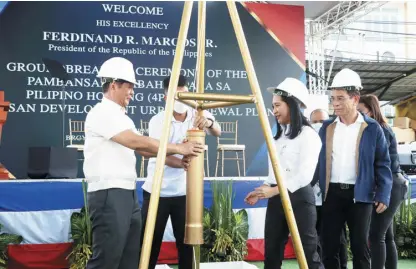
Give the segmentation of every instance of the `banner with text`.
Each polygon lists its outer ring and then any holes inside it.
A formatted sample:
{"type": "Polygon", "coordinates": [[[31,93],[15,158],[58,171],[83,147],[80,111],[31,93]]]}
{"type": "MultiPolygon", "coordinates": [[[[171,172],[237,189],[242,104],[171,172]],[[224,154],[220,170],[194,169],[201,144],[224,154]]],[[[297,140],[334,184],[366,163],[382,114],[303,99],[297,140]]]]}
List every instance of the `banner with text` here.
{"type": "MultiPolygon", "coordinates": [[[[127,109],[137,128],[141,129],[141,121],[148,121],[165,107],[162,82],[164,78],[170,76],[184,2],[156,2],[8,2],[0,12],[0,50],[2,54],[0,61],[0,90],[5,90],[5,99],[11,102],[8,118],[3,130],[0,152],[0,161],[18,178],[27,178],[28,147],[47,146],[59,147],[71,143],[84,143],[83,133],[70,135],[69,120],[84,121],[88,112],[103,96],[99,80],[96,76],[101,64],[110,57],[121,56],[133,62],[138,83],[135,89],[134,97],[127,109]],[[45,57],[62,63],[70,79],[65,82],[52,76],[42,61],[45,57]]],[[[264,89],[278,84],[286,77],[304,78],[304,18],[303,7],[266,4],[238,3],[237,6],[268,112],[271,128],[275,123],[271,109],[271,95],[264,89]]],[[[207,2],[207,13],[205,89],[206,93],[239,94],[251,94],[249,83],[226,4],[222,2],[207,2]]],[[[238,121],[238,144],[246,144],[246,176],[267,176],[267,152],[256,109],[254,104],[249,104],[210,110],[219,122],[238,121]]],[[[194,4],[181,73],[190,79],[190,91],[195,90],[195,76],[197,41],[197,4],[194,4]]],[[[207,136],[211,177],[215,172],[217,140],[207,136]]],[[[225,176],[237,176],[237,167],[235,161],[226,161],[225,176]]]]}

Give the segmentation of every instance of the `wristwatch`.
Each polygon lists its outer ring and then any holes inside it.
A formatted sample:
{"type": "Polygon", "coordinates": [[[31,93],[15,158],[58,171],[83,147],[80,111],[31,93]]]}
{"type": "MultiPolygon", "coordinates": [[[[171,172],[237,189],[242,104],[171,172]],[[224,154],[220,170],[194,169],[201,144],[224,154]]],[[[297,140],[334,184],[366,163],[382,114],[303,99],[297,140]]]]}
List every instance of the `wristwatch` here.
{"type": "Polygon", "coordinates": [[[213,123],[207,128],[211,129],[213,127],[214,123],[214,121],[212,119],[208,118],[207,120],[211,121],[213,123]]]}

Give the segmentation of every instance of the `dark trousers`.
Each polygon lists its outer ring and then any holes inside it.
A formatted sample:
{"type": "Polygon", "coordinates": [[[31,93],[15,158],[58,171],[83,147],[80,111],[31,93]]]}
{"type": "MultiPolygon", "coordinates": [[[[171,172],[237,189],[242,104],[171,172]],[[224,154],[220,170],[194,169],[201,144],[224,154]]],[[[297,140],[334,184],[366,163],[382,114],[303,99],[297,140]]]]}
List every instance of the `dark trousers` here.
{"type": "MultiPolygon", "coordinates": [[[[340,239],[340,249],[338,257],[339,257],[340,264],[340,268],[343,269],[347,269],[348,267],[348,248],[346,236],[347,236],[346,227],[346,225],[344,225],[342,231],[340,239]]],[[[317,223],[316,227],[318,234],[319,239],[318,244],[318,252],[322,260],[323,254],[322,245],[321,240],[322,242],[322,206],[318,206],[316,207],[317,211],[317,223]]]]}
{"type": "MultiPolygon", "coordinates": [[[[192,246],[184,244],[184,243],[186,212],[186,196],[181,196],[177,197],[160,197],[154,232],[153,240],[149,264],[149,269],[154,269],[157,263],[158,258],[163,238],[164,233],[169,216],[171,217],[173,231],[176,241],[176,246],[178,250],[179,269],[192,269],[192,257],[193,253],[192,246]]],[[[146,220],[150,201],[150,193],[143,191],[143,199],[142,216],[143,220],[146,220]]],[[[145,229],[145,221],[143,222],[142,237],[142,241],[145,229]]]]}
{"type": "MultiPolygon", "coordinates": [[[[316,213],[314,193],[312,187],[308,186],[300,189],[293,193],[289,193],[290,198],[301,240],[309,269],[318,269],[323,268],[317,250],[318,238],[316,228],[316,213]]],[[[265,256],[264,269],[274,269],[281,268],[284,255],[285,246],[288,240],[289,230],[282,204],[280,195],[269,198],[267,207],[265,225],[265,256]]]]}
{"type": "Polygon", "coordinates": [[[340,268],[343,269],[347,269],[348,267],[348,249],[347,234],[346,225],[344,224],[341,234],[340,243],[339,259],[340,263],[340,268]]]}
{"type": "Polygon", "coordinates": [[[398,258],[397,251],[394,239],[393,224],[392,226],[394,215],[402,202],[407,191],[407,188],[404,177],[400,174],[393,174],[393,183],[389,207],[383,213],[379,214],[373,208],[370,230],[370,241],[371,257],[372,269],[397,269],[397,264],[398,258]]]}
{"type": "Polygon", "coordinates": [[[88,193],[88,203],[92,225],[92,239],[93,243],[92,250],[92,256],[85,268],[89,269],[137,269],[139,264],[140,239],[141,233],[141,217],[136,190],[128,190],[115,188],[88,193]]]}
{"type": "Polygon", "coordinates": [[[325,268],[336,269],[340,268],[339,254],[340,248],[340,237],[346,222],[348,226],[353,257],[353,269],[370,269],[370,252],[368,244],[368,235],[373,204],[354,202],[354,186],[350,185],[346,186],[341,184],[331,183],[328,192],[326,199],[323,205],[323,212],[322,216],[323,226],[322,234],[323,252],[323,260],[325,268]]]}

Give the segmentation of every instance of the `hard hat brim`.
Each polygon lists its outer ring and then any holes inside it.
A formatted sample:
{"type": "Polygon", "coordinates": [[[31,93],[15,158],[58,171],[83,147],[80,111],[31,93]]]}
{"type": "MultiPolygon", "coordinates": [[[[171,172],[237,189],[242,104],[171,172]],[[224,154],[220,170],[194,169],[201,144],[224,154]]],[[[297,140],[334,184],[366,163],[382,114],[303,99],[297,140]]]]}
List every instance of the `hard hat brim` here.
{"type": "Polygon", "coordinates": [[[354,86],[348,85],[350,86],[328,86],[328,89],[332,90],[337,89],[343,89],[347,91],[350,91],[353,90],[349,88],[354,88],[354,90],[356,90],[360,91],[364,88],[361,86],[354,86]]]}
{"type": "Polygon", "coordinates": [[[135,80],[134,82],[132,81],[123,79],[123,80],[133,84],[135,85],[139,85],[135,80]]]}
{"type": "Polygon", "coordinates": [[[139,83],[135,82],[137,81],[133,82],[129,81],[131,83],[135,85],[139,85],[139,83]]]}
{"type": "MultiPolygon", "coordinates": [[[[105,78],[109,78],[114,80],[118,80],[120,78],[105,77],[97,75],[96,77],[101,79],[105,78]]],[[[139,85],[140,84],[136,82],[138,81],[133,81],[124,79],[120,79],[126,81],[135,85],[139,85]]]]}
{"type": "MultiPolygon", "coordinates": [[[[282,90],[277,87],[269,87],[268,86],[267,91],[273,95],[274,95],[275,90],[280,90],[284,92],[287,92],[283,90],[282,90]]],[[[292,95],[290,96],[292,97],[298,101],[301,105],[303,108],[307,108],[307,104],[306,104],[302,101],[297,98],[296,96],[292,95]]]]}

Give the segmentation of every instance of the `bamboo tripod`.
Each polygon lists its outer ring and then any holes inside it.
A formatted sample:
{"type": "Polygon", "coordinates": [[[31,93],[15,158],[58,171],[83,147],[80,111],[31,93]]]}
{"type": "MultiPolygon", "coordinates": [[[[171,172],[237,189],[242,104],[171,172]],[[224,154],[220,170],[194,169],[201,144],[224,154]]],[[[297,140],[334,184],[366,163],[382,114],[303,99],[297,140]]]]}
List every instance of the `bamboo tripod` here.
{"type": "MultiPolygon", "coordinates": [[[[243,95],[209,94],[204,94],[205,54],[206,7],[205,1],[198,1],[198,35],[197,58],[197,93],[176,93],[176,89],[184,54],[185,43],[189,27],[193,3],[192,1],[185,1],[173,64],[170,82],[167,95],[164,119],[164,124],[158,152],[152,190],[146,223],[139,269],[148,269],[150,255],[152,244],[157,212],[166,156],[167,146],[173,114],[173,106],[175,98],[188,105],[198,110],[200,116],[204,109],[209,109],[251,103],[255,103],[258,112],[261,125],[268,149],[284,210],[293,242],[298,262],[301,269],[309,269],[306,260],[289,197],[287,190],[283,182],[271,132],[262,95],[236,6],[235,1],[227,1],[227,5],[247,73],[252,95],[247,96],[243,95]],[[202,101],[213,101],[206,104],[202,101]]],[[[199,247],[203,242],[202,237],[203,181],[203,162],[200,166],[204,154],[202,153],[191,161],[190,167],[187,173],[187,208],[185,242],[194,246],[194,258],[193,269],[199,269],[199,247]]],[[[188,132],[189,140],[205,143],[205,136],[199,136],[195,129],[188,132]]]]}

